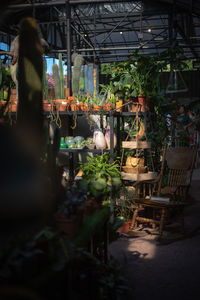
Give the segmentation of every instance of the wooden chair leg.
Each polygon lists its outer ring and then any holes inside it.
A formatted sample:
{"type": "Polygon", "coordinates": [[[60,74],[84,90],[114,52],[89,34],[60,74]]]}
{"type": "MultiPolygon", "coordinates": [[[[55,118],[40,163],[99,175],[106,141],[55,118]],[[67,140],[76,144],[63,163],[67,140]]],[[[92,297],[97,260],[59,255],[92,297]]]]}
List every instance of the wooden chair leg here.
{"type": "Polygon", "coordinates": [[[138,215],[138,210],[140,209],[136,207],[133,215],[132,220],[130,227],[130,229],[134,229],[136,226],[136,219],[138,215]]]}
{"type": "Polygon", "coordinates": [[[160,225],[159,229],[160,237],[162,235],[164,226],[165,216],[165,208],[162,208],[161,213],[160,225]]]}
{"type": "MultiPolygon", "coordinates": [[[[153,209],[153,220],[157,219],[156,218],[156,212],[154,208],[153,209]]],[[[156,223],[153,222],[152,225],[152,227],[155,231],[156,227],[156,223]]]]}

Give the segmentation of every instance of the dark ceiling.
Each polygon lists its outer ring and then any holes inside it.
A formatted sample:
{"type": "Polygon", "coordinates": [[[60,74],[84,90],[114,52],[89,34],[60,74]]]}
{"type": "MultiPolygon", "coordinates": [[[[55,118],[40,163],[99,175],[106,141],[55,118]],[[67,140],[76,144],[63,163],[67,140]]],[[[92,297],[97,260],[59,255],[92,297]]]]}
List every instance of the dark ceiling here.
{"type": "MultiPolygon", "coordinates": [[[[188,1],[184,0],[142,1],[98,1],[70,0],[71,31],[70,35],[71,39],[71,48],[75,51],[81,53],[88,61],[95,62],[101,62],[122,61],[127,59],[128,55],[136,49],[145,54],[154,55],[167,49],[179,45],[184,50],[183,59],[192,58],[199,58],[200,52],[200,0],[193,0],[188,1]]],[[[54,57],[59,52],[67,53],[67,18],[69,11],[66,1],[44,1],[15,1],[2,12],[0,21],[1,41],[9,42],[17,32],[17,25],[22,17],[29,16],[33,16],[38,20],[42,35],[48,42],[50,46],[50,56],[54,57]]]]}

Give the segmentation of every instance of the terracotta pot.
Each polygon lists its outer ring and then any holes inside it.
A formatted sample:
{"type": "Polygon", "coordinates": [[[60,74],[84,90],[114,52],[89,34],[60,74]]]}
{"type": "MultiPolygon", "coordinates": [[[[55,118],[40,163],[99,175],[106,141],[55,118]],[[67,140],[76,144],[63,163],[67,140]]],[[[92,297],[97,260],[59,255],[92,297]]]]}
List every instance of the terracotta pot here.
{"type": "Polygon", "coordinates": [[[15,89],[11,89],[10,93],[10,97],[9,100],[12,101],[17,99],[17,90],[15,89]]]}
{"type": "Polygon", "coordinates": [[[12,112],[16,112],[17,110],[18,100],[13,100],[13,101],[9,103],[9,111],[12,112]]]}
{"type": "Polygon", "coordinates": [[[52,110],[52,106],[49,102],[48,100],[43,100],[43,111],[51,111],[52,110]]]}
{"type": "Polygon", "coordinates": [[[84,103],[80,102],[78,105],[79,110],[82,111],[83,111],[84,105],[84,103]]]}
{"type": "Polygon", "coordinates": [[[93,111],[100,111],[101,110],[101,106],[93,106],[93,111]]]}
{"type": "Polygon", "coordinates": [[[70,103],[74,102],[75,98],[73,96],[69,96],[68,99],[70,103]]]}
{"type": "Polygon", "coordinates": [[[107,103],[104,105],[104,109],[107,111],[110,111],[112,108],[112,104],[111,103],[107,103]]]}
{"type": "Polygon", "coordinates": [[[57,111],[66,111],[68,103],[67,102],[65,99],[56,99],[55,101],[54,99],[54,104],[55,106],[57,111]]]}
{"type": "Polygon", "coordinates": [[[83,103],[82,110],[83,111],[89,111],[89,109],[88,105],[84,104],[83,103]]]}
{"type": "Polygon", "coordinates": [[[140,96],[139,94],[138,99],[138,103],[141,104],[139,111],[143,112],[147,111],[145,109],[145,102],[146,104],[145,100],[145,96],[140,96]]]}
{"type": "Polygon", "coordinates": [[[116,111],[118,112],[122,112],[122,107],[121,107],[123,104],[123,100],[118,100],[116,103],[116,109],[117,107],[116,111]]]}
{"type": "Polygon", "coordinates": [[[77,104],[72,104],[70,105],[71,111],[79,111],[79,108],[77,104]]]}
{"type": "Polygon", "coordinates": [[[125,222],[124,223],[121,227],[119,227],[117,231],[121,233],[125,233],[130,230],[131,222],[130,220],[125,222]]]}
{"type": "Polygon", "coordinates": [[[60,213],[55,215],[56,225],[58,232],[66,238],[71,238],[75,236],[82,223],[82,216],[81,214],[79,215],[75,218],[74,219],[66,217],[63,212],[60,213]]]}
{"type": "Polygon", "coordinates": [[[101,202],[97,201],[96,199],[92,197],[92,198],[89,199],[84,203],[83,208],[83,213],[86,217],[87,216],[93,213],[98,210],[100,210],[102,205],[101,206],[101,202]]]}

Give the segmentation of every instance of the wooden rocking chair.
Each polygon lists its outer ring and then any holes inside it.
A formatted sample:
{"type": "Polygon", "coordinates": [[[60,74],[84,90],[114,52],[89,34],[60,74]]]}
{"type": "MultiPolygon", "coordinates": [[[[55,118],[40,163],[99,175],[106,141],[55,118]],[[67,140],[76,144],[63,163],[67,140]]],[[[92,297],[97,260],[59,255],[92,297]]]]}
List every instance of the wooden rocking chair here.
{"type": "Polygon", "coordinates": [[[132,220],[131,229],[136,228],[138,222],[148,223],[152,223],[155,230],[156,225],[159,225],[159,232],[161,236],[162,234],[164,225],[166,217],[170,218],[169,217],[169,209],[172,211],[173,208],[176,212],[176,220],[180,223],[182,231],[184,231],[184,216],[183,214],[185,205],[188,205],[187,198],[190,185],[197,151],[197,147],[191,148],[181,147],[173,148],[171,147],[166,150],[166,146],[163,153],[163,157],[160,174],[154,181],[144,182],[142,184],[148,184],[149,189],[149,194],[142,198],[133,199],[136,205],[132,220]],[[150,207],[153,209],[151,218],[147,217],[139,217],[139,211],[145,211],[146,207],[150,207]],[[162,187],[163,177],[164,172],[165,174],[165,161],[167,165],[168,175],[167,185],[164,187],[162,187]],[[156,197],[153,196],[156,190],[156,186],[157,188],[156,197]]]}

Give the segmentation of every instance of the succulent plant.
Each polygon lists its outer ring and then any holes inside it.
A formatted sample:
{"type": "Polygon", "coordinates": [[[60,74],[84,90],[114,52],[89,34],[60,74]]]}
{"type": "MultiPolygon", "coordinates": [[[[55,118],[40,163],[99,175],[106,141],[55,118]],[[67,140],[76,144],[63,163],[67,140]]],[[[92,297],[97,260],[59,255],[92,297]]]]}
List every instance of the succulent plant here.
{"type": "Polygon", "coordinates": [[[85,192],[72,188],[70,189],[66,189],[65,194],[66,200],[60,205],[58,207],[57,213],[65,212],[64,213],[64,214],[66,217],[75,218],[80,211],[81,206],[87,199],[85,192]]]}

